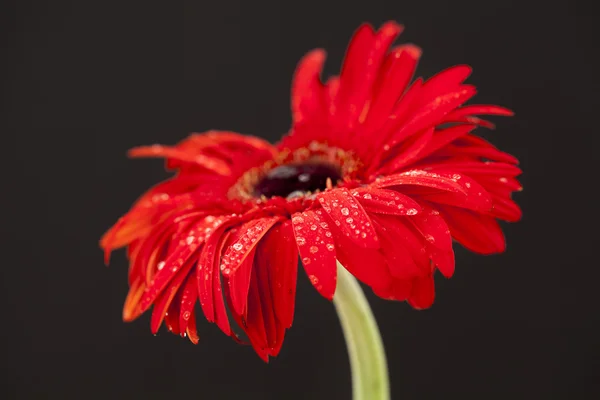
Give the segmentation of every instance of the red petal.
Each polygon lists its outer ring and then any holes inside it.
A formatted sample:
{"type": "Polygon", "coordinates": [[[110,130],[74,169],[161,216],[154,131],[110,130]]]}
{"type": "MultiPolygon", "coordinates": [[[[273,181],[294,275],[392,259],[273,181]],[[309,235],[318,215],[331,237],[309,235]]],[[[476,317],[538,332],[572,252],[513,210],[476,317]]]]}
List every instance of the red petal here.
{"type": "Polygon", "coordinates": [[[300,124],[318,115],[323,115],[326,110],[324,104],[324,87],[320,79],[322,68],[327,54],[322,50],[318,49],[310,52],[301,60],[298,66],[293,80],[292,89],[292,109],[294,124],[300,124]]]}
{"type": "Polygon", "coordinates": [[[189,339],[193,344],[198,344],[199,340],[199,337],[197,332],[195,312],[192,312],[188,321],[186,332],[189,339]]]}
{"type": "Polygon", "coordinates": [[[271,227],[281,220],[281,217],[277,216],[274,217],[264,218],[253,220],[242,225],[237,234],[232,236],[231,244],[227,247],[221,261],[221,271],[225,277],[233,276],[245,259],[271,227]]]}
{"type": "Polygon", "coordinates": [[[347,188],[338,188],[321,193],[317,197],[323,209],[343,234],[348,237],[361,247],[370,248],[376,248],[379,246],[378,239],[369,217],[363,208],[350,193],[347,188]]]}
{"type": "Polygon", "coordinates": [[[353,241],[338,231],[333,231],[334,235],[336,252],[336,256],[340,263],[352,274],[359,280],[376,290],[378,288],[384,288],[388,286],[392,278],[389,271],[384,257],[378,249],[361,248],[353,241]]]}
{"type": "Polygon", "coordinates": [[[451,91],[455,91],[472,73],[472,68],[467,65],[459,65],[457,66],[451,67],[439,73],[430,79],[424,84],[422,96],[425,101],[428,101],[434,98],[438,95],[451,91]]]}
{"type": "Polygon", "coordinates": [[[464,175],[441,172],[437,173],[420,170],[412,170],[403,173],[389,176],[376,181],[372,186],[381,187],[388,187],[403,186],[403,193],[410,195],[417,196],[422,199],[437,203],[447,204],[484,212],[490,211],[492,207],[492,202],[491,197],[485,189],[474,180],[464,175]]]}
{"type": "Polygon", "coordinates": [[[297,278],[298,252],[290,221],[287,221],[272,228],[269,232],[259,244],[256,255],[256,263],[259,265],[267,265],[269,272],[269,280],[271,284],[275,314],[280,323],[287,328],[291,327],[293,321],[297,278]]]}
{"type": "Polygon", "coordinates": [[[493,254],[505,251],[505,241],[503,233],[498,223],[495,218],[459,208],[447,206],[439,206],[439,210],[448,225],[453,238],[468,249],[474,252],[482,254],[493,254]]]}
{"type": "Polygon", "coordinates": [[[397,279],[408,280],[423,274],[421,269],[416,263],[410,250],[406,248],[406,243],[397,233],[393,226],[389,225],[398,224],[397,220],[382,219],[381,224],[375,218],[373,221],[381,241],[381,251],[385,257],[388,268],[392,276],[397,279]]]}
{"type": "Polygon", "coordinates": [[[197,277],[194,273],[188,277],[188,278],[183,287],[181,297],[179,318],[179,322],[180,332],[187,332],[188,326],[190,320],[194,313],[194,307],[197,301],[198,297],[198,290],[197,277]]]}
{"type": "Polygon", "coordinates": [[[396,48],[388,55],[374,89],[374,100],[369,110],[366,122],[363,126],[362,131],[366,133],[375,131],[383,125],[392,111],[394,106],[398,100],[404,93],[414,74],[415,69],[422,53],[418,47],[411,45],[404,45],[396,48]]]}
{"type": "Polygon", "coordinates": [[[432,209],[428,207],[424,207],[423,212],[410,218],[410,220],[415,226],[424,238],[424,244],[431,259],[443,275],[448,278],[452,276],[454,272],[455,266],[454,252],[452,246],[452,238],[448,226],[438,211],[432,209]]]}
{"type": "Polygon", "coordinates": [[[154,307],[151,318],[151,330],[153,334],[156,334],[163,320],[168,307],[169,307],[179,288],[192,268],[194,264],[193,262],[187,262],[177,273],[174,279],[170,283],[168,288],[160,293],[160,295],[154,303],[154,307]]]}
{"type": "Polygon", "coordinates": [[[323,297],[332,301],[336,287],[337,272],[335,247],[332,233],[321,210],[313,211],[309,210],[302,213],[294,213],[292,220],[296,241],[303,266],[312,284],[323,297]]]}
{"type": "Polygon", "coordinates": [[[256,283],[260,297],[260,302],[263,318],[266,335],[268,351],[270,355],[275,356],[277,353],[273,354],[273,349],[281,347],[277,342],[278,338],[278,322],[275,317],[275,311],[273,295],[269,279],[269,269],[267,265],[255,263],[255,275],[256,283]]]}
{"type": "Polygon", "coordinates": [[[139,277],[131,283],[129,291],[124,304],[122,317],[125,322],[130,322],[134,320],[141,315],[142,312],[139,306],[139,303],[146,287],[142,278],[139,277]]]}
{"type": "Polygon", "coordinates": [[[265,328],[260,295],[259,287],[257,283],[256,269],[252,269],[252,282],[250,286],[248,301],[248,308],[246,316],[242,320],[247,335],[253,347],[259,356],[266,362],[268,362],[267,339],[267,334],[265,328]]]}
{"type": "MultiPolygon", "coordinates": [[[[430,273],[430,261],[425,248],[422,236],[415,230],[407,217],[399,217],[374,215],[373,218],[378,225],[388,231],[389,237],[400,246],[402,246],[409,252],[414,263],[421,271],[419,275],[422,276],[430,273]]],[[[391,272],[399,278],[403,276],[403,265],[396,266],[389,263],[391,272]],[[393,270],[395,268],[399,269],[393,270]]]]}
{"type": "Polygon", "coordinates": [[[435,292],[433,274],[422,278],[418,278],[413,281],[412,291],[410,296],[408,300],[409,304],[416,309],[425,309],[431,307],[434,301],[435,296],[435,292]]]}
{"type": "Polygon", "coordinates": [[[228,165],[221,160],[200,154],[185,151],[172,147],[157,145],[145,146],[134,148],[129,151],[129,156],[133,158],[150,157],[157,157],[177,160],[178,161],[191,163],[199,167],[205,168],[215,173],[222,175],[230,175],[231,171],[228,165]]]}
{"type": "Polygon", "coordinates": [[[502,107],[491,105],[470,105],[468,106],[462,107],[455,110],[452,113],[448,114],[447,119],[451,120],[458,119],[469,116],[478,115],[485,115],[508,116],[513,116],[514,112],[508,109],[502,107]]]}
{"type": "MultiPolygon", "coordinates": [[[[226,280],[229,287],[229,293],[234,312],[239,315],[244,315],[246,311],[250,281],[252,274],[255,251],[254,247],[247,256],[241,263],[235,273],[225,277],[226,280]]],[[[229,240],[231,242],[231,236],[229,240]]]]}
{"type": "Polygon", "coordinates": [[[357,198],[365,210],[369,213],[396,215],[416,215],[421,209],[420,205],[411,198],[396,191],[384,189],[380,189],[369,187],[365,187],[355,189],[351,191],[352,195],[357,198]]]}
{"type": "MultiPolygon", "coordinates": [[[[438,96],[429,103],[423,106],[413,115],[411,119],[404,124],[398,133],[394,135],[394,140],[399,142],[417,132],[430,126],[439,124],[442,118],[451,111],[468,100],[476,94],[476,88],[469,86],[464,86],[451,92],[442,94],[438,96]]],[[[426,84],[423,89],[425,92],[426,84]]]]}
{"type": "Polygon", "coordinates": [[[215,220],[214,229],[208,237],[205,245],[198,260],[197,271],[198,294],[204,315],[209,322],[215,322],[228,335],[232,334],[226,314],[226,310],[221,290],[221,285],[219,267],[219,263],[222,249],[228,236],[224,231],[239,222],[239,218],[231,217],[222,217],[215,220]]]}

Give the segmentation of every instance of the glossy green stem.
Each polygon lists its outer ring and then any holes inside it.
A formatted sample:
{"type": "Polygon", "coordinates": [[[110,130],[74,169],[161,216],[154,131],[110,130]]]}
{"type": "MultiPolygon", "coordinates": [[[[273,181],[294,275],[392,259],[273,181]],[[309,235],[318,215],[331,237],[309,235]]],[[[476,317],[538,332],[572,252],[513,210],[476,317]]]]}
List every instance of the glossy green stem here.
{"type": "Polygon", "coordinates": [[[390,394],[387,365],[384,348],[379,330],[368,302],[359,284],[353,276],[338,262],[337,271],[338,275],[336,292],[333,301],[341,323],[347,346],[351,365],[353,392],[353,400],[390,400],[390,394]]]}

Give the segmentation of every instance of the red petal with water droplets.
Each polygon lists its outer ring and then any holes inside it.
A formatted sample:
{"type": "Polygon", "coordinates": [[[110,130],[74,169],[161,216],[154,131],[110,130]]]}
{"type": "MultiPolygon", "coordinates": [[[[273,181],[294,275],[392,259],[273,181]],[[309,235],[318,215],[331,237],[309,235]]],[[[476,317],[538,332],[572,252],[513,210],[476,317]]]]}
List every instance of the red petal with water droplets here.
{"type": "Polygon", "coordinates": [[[198,298],[198,287],[196,274],[190,274],[182,289],[180,304],[179,321],[180,332],[187,332],[189,322],[194,313],[194,308],[198,298]]]}
{"type": "Polygon", "coordinates": [[[424,238],[424,244],[431,259],[445,277],[449,278],[454,274],[455,264],[454,254],[452,246],[452,238],[448,226],[438,211],[432,209],[428,207],[424,207],[423,212],[414,216],[409,219],[414,225],[424,238]]]}
{"type": "Polygon", "coordinates": [[[420,205],[414,200],[407,196],[396,191],[384,189],[380,189],[368,187],[354,189],[351,191],[352,195],[357,198],[365,210],[369,213],[396,215],[404,216],[417,214],[421,209],[420,205]]]}
{"type": "Polygon", "coordinates": [[[335,246],[332,233],[329,227],[328,220],[323,214],[321,210],[314,211],[310,210],[302,213],[297,213],[293,215],[292,222],[297,245],[304,268],[312,284],[323,297],[332,300],[335,292],[337,276],[336,255],[335,246]]]}
{"type": "Polygon", "coordinates": [[[226,335],[231,335],[231,331],[221,290],[221,284],[219,268],[219,261],[221,257],[221,252],[229,234],[224,231],[239,222],[239,218],[231,217],[223,217],[216,220],[214,230],[207,239],[198,261],[197,272],[198,293],[202,309],[206,319],[210,322],[216,322],[226,335]]]}
{"type": "Polygon", "coordinates": [[[196,258],[197,248],[205,241],[205,232],[200,230],[206,226],[203,222],[196,225],[184,235],[180,236],[186,238],[174,242],[172,250],[168,250],[169,255],[165,262],[164,267],[156,273],[151,282],[148,284],[146,292],[142,298],[140,305],[142,311],[147,310],[157,297],[168,284],[175,275],[192,256],[196,258]]]}
{"type": "Polygon", "coordinates": [[[317,197],[323,209],[334,223],[338,230],[348,237],[361,247],[370,248],[376,248],[379,246],[378,239],[368,215],[360,204],[350,193],[348,189],[344,188],[338,188],[321,193],[317,197]]]}
{"type": "Polygon", "coordinates": [[[152,333],[156,334],[162,322],[168,307],[169,307],[179,288],[192,268],[194,264],[193,262],[187,262],[177,273],[174,279],[170,282],[169,286],[166,290],[162,291],[154,303],[154,306],[151,318],[151,329],[152,333]]]}
{"type": "Polygon", "coordinates": [[[232,306],[233,306],[233,311],[239,315],[245,314],[247,304],[250,281],[252,274],[255,252],[255,248],[253,248],[241,263],[235,273],[225,277],[226,280],[229,287],[229,294],[232,306]]]}
{"type": "Polygon", "coordinates": [[[379,179],[372,186],[385,188],[396,187],[402,187],[403,193],[413,196],[417,196],[422,199],[433,202],[458,206],[464,208],[485,212],[491,211],[492,205],[492,201],[490,196],[485,189],[474,180],[462,175],[443,172],[431,172],[420,170],[413,170],[398,174],[379,179]]]}
{"type": "Polygon", "coordinates": [[[246,258],[272,226],[282,219],[282,217],[277,216],[253,220],[242,225],[236,234],[232,236],[231,242],[226,249],[221,261],[221,271],[226,278],[235,274],[237,270],[246,258]]]}

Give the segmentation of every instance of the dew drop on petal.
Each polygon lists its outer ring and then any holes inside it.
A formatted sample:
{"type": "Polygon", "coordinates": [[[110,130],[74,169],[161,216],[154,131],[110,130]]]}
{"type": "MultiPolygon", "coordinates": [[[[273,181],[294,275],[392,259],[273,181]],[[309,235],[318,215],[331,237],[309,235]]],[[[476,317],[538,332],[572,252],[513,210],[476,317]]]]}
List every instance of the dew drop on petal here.
{"type": "Polygon", "coordinates": [[[166,263],[164,262],[166,261],[162,261],[157,264],[157,270],[159,271],[163,269],[166,263]]]}
{"type": "Polygon", "coordinates": [[[237,251],[238,251],[242,250],[243,246],[241,243],[235,243],[232,247],[237,251]]]}
{"type": "Polygon", "coordinates": [[[318,250],[319,250],[317,246],[311,246],[309,250],[310,252],[314,254],[318,252],[318,250]]]}
{"type": "Polygon", "coordinates": [[[305,258],[302,258],[302,261],[304,265],[307,265],[311,263],[311,259],[307,257],[303,257],[305,258]]]}
{"type": "Polygon", "coordinates": [[[407,210],[407,215],[411,216],[414,215],[415,215],[419,212],[416,210],[417,209],[411,208],[407,210]]]}
{"type": "Polygon", "coordinates": [[[326,245],[327,250],[332,251],[336,248],[335,247],[333,244],[330,243],[326,245]]]}
{"type": "Polygon", "coordinates": [[[301,246],[305,245],[306,241],[304,237],[298,236],[296,239],[297,244],[300,246],[301,246]]]}
{"type": "Polygon", "coordinates": [[[345,207],[341,209],[342,216],[343,215],[345,216],[349,215],[349,209],[345,207]]]}

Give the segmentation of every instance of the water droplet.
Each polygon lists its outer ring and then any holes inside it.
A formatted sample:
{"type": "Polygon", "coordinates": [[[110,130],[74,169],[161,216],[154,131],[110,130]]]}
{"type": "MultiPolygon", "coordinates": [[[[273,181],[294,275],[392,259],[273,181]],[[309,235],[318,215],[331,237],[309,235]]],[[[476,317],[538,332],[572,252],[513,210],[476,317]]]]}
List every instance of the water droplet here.
{"type": "Polygon", "coordinates": [[[363,198],[368,200],[371,199],[372,199],[372,195],[368,193],[367,193],[363,195],[363,198]]]}
{"type": "Polygon", "coordinates": [[[314,254],[318,252],[318,250],[319,250],[317,246],[311,246],[309,250],[310,252],[314,254]]]}
{"type": "Polygon", "coordinates": [[[317,226],[313,224],[313,226],[312,224],[310,228],[313,232],[314,231],[317,229],[317,226]]]}
{"type": "Polygon", "coordinates": [[[297,244],[300,246],[301,246],[305,245],[306,241],[304,237],[302,237],[298,236],[296,239],[297,244]]]}
{"type": "Polygon", "coordinates": [[[425,236],[425,238],[428,242],[433,243],[435,242],[435,238],[431,235],[429,234],[425,236]]]}
{"type": "Polygon", "coordinates": [[[345,216],[349,215],[349,209],[345,207],[341,209],[342,216],[343,215],[345,216]]]}
{"type": "Polygon", "coordinates": [[[319,279],[314,275],[310,275],[309,278],[311,282],[313,285],[317,285],[319,283],[319,279]]]}
{"type": "Polygon", "coordinates": [[[468,189],[469,188],[471,187],[471,184],[468,182],[466,182],[465,185],[468,189]]]}
{"type": "Polygon", "coordinates": [[[310,264],[311,263],[311,259],[307,257],[304,257],[302,260],[303,264],[306,265],[310,264]]]}
{"type": "Polygon", "coordinates": [[[182,316],[185,321],[189,320],[189,319],[191,315],[192,314],[188,311],[185,311],[182,316]]]}
{"type": "Polygon", "coordinates": [[[331,237],[332,235],[333,234],[329,231],[325,232],[325,234],[327,237],[331,237]]]}
{"type": "Polygon", "coordinates": [[[237,251],[238,251],[242,250],[243,246],[241,243],[235,243],[232,247],[237,251]]]}
{"type": "Polygon", "coordinates": [[[361,235],[361,236],[364,240],[367,236],[367,235],[364,231],[361,235]]]}
{"type": "Polygon", "coordinates": [[[415,215],[419,212],[416,209],[412,208],[411,208],[407,210],[407,215],[413,216],[411,215],[415,215]]]}
{"type": "Polygon", "coordinates": [[[354,221],[353,218],[350,217],[346,219],[346,222],[350,224],[354,221]]]}
{"type": "Polygon", "coordinates": [[[327,250],[332,251],[336,248],[335,247],[333,244],[330,243],[326,245],[327,250]]]}
{"type": "Polygon", "coordinates": [[[162,261],[157,264],[157,270],[159,271],[163,269],[166,263],[164,262],[166,261],[162,261]]]}
{"type": "Polygon", "coordinates": [[[508,181],[509,180],[505,177],[501,177],[500,179],[499,177],[499,181],[503,183],[507,183],[508,181]]]}

